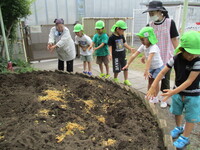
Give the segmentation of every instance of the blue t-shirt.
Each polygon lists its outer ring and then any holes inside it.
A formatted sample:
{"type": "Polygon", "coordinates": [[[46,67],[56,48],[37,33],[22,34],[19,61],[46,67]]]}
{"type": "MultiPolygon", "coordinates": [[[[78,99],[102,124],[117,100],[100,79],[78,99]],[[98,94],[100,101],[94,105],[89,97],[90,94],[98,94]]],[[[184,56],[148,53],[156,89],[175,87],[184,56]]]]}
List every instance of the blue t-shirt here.
{"type": "Polygon", "coordinates": [[[105,56],[109,55],[108,47],[107,42],[108,44],[108,38],[107,34],[103,33],[101,35],[97,34],[96,33],[93,37],[93,42],[95,43],[95,47],[97,47],[103,43],[105,44],[102,48],[95,50],[95,55],[98,56],[105,56]]]}

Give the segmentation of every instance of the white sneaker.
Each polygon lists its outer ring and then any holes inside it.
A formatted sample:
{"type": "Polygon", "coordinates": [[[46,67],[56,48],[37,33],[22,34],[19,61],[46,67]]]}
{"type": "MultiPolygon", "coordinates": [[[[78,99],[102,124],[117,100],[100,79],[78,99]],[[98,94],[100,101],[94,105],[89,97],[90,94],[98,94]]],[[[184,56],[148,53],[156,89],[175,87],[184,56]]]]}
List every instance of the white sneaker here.
{"type": "Polygon", "coordinates": [[[162,101],[160,103],[160,107],[162,108],[166,108],[167,107],[167,103],[162,101]]]}
{"type": "Polygon", "coordinates": [[[148,101],[151,103],[158,103],[159,101],[157,97],[153,97],[148,101]]]}

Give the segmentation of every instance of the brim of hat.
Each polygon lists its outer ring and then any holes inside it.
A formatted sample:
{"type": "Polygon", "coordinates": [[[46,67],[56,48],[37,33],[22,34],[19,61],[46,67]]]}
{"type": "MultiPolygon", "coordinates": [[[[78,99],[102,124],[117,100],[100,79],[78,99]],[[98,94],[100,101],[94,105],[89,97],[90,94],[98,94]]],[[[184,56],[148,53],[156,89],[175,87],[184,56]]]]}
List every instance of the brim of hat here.
{"type": "Polygon", "coordinates": [[[142,13],[144,13],[152,11],[156,11],[159,10],[165,12],[167,10],[156,8],[148,8],[147,10],[142,13]]]}
{"type": "MultiPolygon", "coordinates": [[[[200,50],[198,49],[196,49],[184,48],[184,50],[191,54],[198,55],[200,55],[200,50]]],[[[181,45],[177,45],[179,46],[175,49],[174,53],[175,55],[180,52],[181,45]]]]}
{"type": "Polygon", "coordinates": [[[120,27],[120,28],[125,30],[126,29],[129,27],[120,27]]]}
{"type": "Polygon", "coordinates": [[[73,32],[80,32],[82,30],[73,30],[73,32]]]}
{"type": "Polygon", "coordinates": [[[101,27],[95,27],[95,29],[103,29],[105,27],[99,28],[101,27]]]}
{"type": "Polygon", "coordinates": [[[144,37],[139,33],[134,34],[138,36],[140,37],[144,37]]]}

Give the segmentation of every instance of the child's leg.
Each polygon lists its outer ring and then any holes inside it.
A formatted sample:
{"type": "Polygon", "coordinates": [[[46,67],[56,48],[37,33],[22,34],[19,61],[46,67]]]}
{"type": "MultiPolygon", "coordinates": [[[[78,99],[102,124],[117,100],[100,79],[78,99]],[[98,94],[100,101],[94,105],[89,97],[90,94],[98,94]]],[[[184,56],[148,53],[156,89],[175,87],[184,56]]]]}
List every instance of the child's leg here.
{"type": "Polygon", "coordinates": [[[175,115],[175,119],[176,125],[177,127],[181,127],[182,123],[182,117],[183,119],[182,115],[175,115]]]}
{"type": "Polygon", "coordinates": [[[185,127],[183,134],[184,137],[189,137],[190,134],[193,129],[195,124],[193,123],[186,122],[185,127]]]}
{"type": "Polygon", "coordinates": [[[114,78],[117,78],[119,73],[114,72],[114,78]]]}
{"type": "Polygon", "coordinates": [[[104,64],[106,69],[106,74],[109,75],[109,64],[104,64]]]}
{"type": "Polygon", "coordinates": [[[124,80],[127,80],[128,78],[128,70],[124,70],[124,80]]]}
{"type": "Polygon", "coordinates": [[[86,61],[83,61],[83,67],[84,71],[86,71],[86,67],[87,63],[86,61]]]}
{"type": "Polygon", "coordinates": [[[100,72],[103,73],[103,64],[101,64],[103,63],[99,64],[100,72]]]}
{"type": "Polygon", "coordinates": [[[88,71],[91,72],[91,62],[87,62],[88,64],[88,71]]]}

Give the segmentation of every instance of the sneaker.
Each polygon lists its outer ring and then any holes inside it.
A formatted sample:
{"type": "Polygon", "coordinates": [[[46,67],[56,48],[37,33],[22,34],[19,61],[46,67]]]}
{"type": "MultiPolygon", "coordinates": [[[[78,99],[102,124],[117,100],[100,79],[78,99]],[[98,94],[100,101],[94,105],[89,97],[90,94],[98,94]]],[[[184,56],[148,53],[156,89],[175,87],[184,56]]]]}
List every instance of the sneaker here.
{"type": "Polygon", "coordinates": [[[106,76],[105,74],[105,78],[109,78],[110,76],[108,73],[106,76]]]}
{"type": "Polygon", "coordinates": [[[167,103],[162,101],[160,103],[160,107],[162,108],[166,108],[167,107],[167,103]]]}
{"type": "Polygon", "coordinates": [[[157,97],[153,97],[148,101],[151,103],[158,103],[159,101],[157,97]]]}
{"type": "Polygon", "coordinates": [[[113,81],[117,83],[121,83],[120,82],[118,78],[114,78],[113,81]]]}
{"type": "Polygon", "coordinates": [[[105,75],[106,74],[102,73],[98,76],[100,77],[104,77],[105,75]]]}
{"type": "Polygon", "coordinates": [[[83,71],[84,75],[85,74],[89,73],[87,71],[83,71]]]}
{"type": "Polygon", "coordinates": [[[172,144],[177,148],[182,149],[183,148],[189,144],[190,144],[189,138],[183,136],[179,136],[179,138],[172,144]]]}
{"type": "Polygon", "coordinates": [[[129,80],[125,80],[124,83],[126,85],[131,86],[132,85],[130,81],[129,80]]]}
{"type": "Polygon", "coordinates": [[[178,138],[179,135],[183,133],[184,129],[183,131],[183,127],[175,127],[170,133],[173,139],[174,138],[178,138]]]}
{"type": "Polygon", "coordinates": [[[92,72],[88,72],[88,75],[92,75],[92,72]]]}

